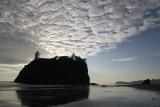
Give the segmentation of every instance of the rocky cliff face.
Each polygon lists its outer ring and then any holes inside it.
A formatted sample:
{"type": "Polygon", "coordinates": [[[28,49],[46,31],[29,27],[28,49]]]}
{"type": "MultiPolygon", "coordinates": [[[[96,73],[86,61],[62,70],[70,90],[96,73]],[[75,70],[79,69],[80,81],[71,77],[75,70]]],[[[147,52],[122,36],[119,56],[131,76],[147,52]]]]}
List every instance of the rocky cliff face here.
{"type": "Polygon", "coordinates": [[[88,73],[88,70],[87,65],[85,59],[75,56],[73,57],[62,56],[60,57],[56,57],[49,59],[40,58],[31,62],[22,69],[19,74],[15,80],[15,82],[21,83],[32,84],[52,84],[55,85],[60,84],[83,85],[88,85],[90,81],[88,73]]]}

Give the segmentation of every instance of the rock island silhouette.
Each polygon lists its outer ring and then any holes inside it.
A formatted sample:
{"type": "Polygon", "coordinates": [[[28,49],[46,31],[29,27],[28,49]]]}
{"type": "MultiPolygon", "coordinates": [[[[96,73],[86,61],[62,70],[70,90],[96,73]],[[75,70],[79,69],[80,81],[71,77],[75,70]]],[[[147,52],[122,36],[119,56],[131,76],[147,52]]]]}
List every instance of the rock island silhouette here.
{"type": "Polygon", "coordinates": [[[19,83],[32,84],[40,84],[59,85],[89,85],[90,81],[90,79],[88,73],[88,69],[86,61],[87,60],[73,54],[71,55],[73,56],[57,56],[53,58],[48,59],[46,58],[40,58],[40,54],[38,51],[35,53],[35,57],[33,61],[32,61],[21,70],[19,74],[14,81],[15,82],[19,83]]]}

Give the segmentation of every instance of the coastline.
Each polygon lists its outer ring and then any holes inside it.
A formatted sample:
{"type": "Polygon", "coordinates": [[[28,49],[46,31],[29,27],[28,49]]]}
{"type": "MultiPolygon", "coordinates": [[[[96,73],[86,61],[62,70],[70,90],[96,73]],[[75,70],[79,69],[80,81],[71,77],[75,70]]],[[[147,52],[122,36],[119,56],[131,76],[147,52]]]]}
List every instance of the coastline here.
{"type": "Polygon", "coordinates": [[[118,86],[122,86],[135,88],[143,90],[157,91],[160,91],[160,84],[150,84],[146,85],[142,84],[135,84],[131,85],[115,85],[118,86]]]}

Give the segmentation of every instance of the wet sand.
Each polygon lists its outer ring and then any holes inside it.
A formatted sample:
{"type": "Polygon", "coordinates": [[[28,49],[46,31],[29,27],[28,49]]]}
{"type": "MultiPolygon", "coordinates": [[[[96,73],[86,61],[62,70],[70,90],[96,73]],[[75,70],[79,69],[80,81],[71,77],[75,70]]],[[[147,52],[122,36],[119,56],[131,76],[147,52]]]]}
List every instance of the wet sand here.
{"type": "Polygon", "coordinates": [[[9,84],[0,84],[0,107],[160,107],[160,94],[158,90],[146,90],[144,87],[140,89],[140,88],[128,86],[120,86],[108,87],[90,86],[90,88],[83,87],[67,86],[39,86],[29,85],[9,84]]]}

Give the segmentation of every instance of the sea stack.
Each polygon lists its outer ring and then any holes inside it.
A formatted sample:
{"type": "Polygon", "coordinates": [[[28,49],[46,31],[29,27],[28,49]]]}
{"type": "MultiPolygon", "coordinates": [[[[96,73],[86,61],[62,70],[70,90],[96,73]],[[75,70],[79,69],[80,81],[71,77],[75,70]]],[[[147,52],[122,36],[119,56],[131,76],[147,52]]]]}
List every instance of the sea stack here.
{"type": "Polygon", "coordinates": [[[88,69],[86,61],[86,59],[81,59],[83,58],[73,55],[71,57],[65,56],[57,56],[53,58],[50,59],[42,58],[35,59],[32,61],[22,69],[17,77],[14,82],[28,84],[38,84],[57,85],[89,85],[90,81],[90,79],[88,73],[88,69]]]}

